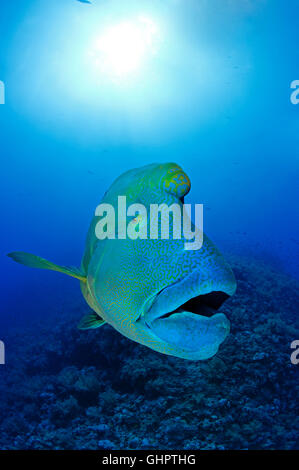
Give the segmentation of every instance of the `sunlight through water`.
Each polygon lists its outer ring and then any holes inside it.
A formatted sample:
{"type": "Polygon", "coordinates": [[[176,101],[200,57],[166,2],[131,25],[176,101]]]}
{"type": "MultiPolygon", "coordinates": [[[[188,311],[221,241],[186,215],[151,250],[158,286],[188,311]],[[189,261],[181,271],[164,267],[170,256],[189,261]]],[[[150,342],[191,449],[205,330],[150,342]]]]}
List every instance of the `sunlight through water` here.
{"type": "Polygon", "coordinates": [[[123,21],[106,29],[95,41],[90,52],[94,65],[101,75],[108,75],[115,79],[119,79],[127,77],[136,72],[144,63],[147,57],[154,54],[156,50],[157,40],[157,26],[152,20],[146,17],[141,16],[134,20],[123,21]]]}

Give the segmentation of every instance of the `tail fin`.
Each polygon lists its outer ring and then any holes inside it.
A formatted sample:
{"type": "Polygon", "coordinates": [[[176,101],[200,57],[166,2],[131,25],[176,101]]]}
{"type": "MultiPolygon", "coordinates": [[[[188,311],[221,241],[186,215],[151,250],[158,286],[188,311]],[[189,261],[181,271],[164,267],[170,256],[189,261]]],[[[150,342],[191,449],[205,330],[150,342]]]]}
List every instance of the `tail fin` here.
{"type": "Polygon", "coordinates": [[[73,267],[61,266],[57,265],[38,256],[31,254],[23,252],[12,252],[7,255],[15,261],[21,264],[31,267],[56,271],[63,273],[78,279],[81,281],[86,282],[86,276],[77,268],[73,267]]]}

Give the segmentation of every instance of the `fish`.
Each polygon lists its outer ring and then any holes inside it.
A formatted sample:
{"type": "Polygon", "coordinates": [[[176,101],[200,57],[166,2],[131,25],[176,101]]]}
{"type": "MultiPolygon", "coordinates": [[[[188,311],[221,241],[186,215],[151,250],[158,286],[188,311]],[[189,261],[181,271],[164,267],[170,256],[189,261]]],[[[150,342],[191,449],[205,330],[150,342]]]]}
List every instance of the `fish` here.
{"type": "Polygon", "coordinates": [[[76,0],[79,2],[84,3],[90,4],[92,3],[88,0],[76,0]]]}
{"type": "MultiPolygon", "coordinates": [[[[12,252],[7,255],[15,261],[31,267],[53,270],[72,276],[80,281],[81,291],[92,312],[81,319],[78,326],[81,330],[96,329],[107,323],[124,336],[157,352],[189,360],[205,360],[214,356],[230,331],[230,321],[219,307],[236,292],[236,281],[232,269],[213,242],[203,233],[202,248],[194,250],[186,249],[184,236],[177,238],[170,236],[166,239],[120,237],[120,225],[116,216],[115,238],[107,237],[101,240],[96,234],[97,225],[102,218],[98,215],[94,215],[87,234],[85,249],[80,268],[61,266],[34,255],[23,252],[12,252]]],[[[152,204],[166,204],[169,208],[173,203],[183,208],[185,197],[191,189],[190,179],[183,169],[176,163],[155,163],[129,170],[117,178],[103,196],[101,203],[116,207],[119,196],[126,196],[127,204],[142,204],[146,209],[152,204]]],[[[141,214],[132,216],[130,223],[139,227],[150,223],[150,212],[145,216],[141,214]]]]}

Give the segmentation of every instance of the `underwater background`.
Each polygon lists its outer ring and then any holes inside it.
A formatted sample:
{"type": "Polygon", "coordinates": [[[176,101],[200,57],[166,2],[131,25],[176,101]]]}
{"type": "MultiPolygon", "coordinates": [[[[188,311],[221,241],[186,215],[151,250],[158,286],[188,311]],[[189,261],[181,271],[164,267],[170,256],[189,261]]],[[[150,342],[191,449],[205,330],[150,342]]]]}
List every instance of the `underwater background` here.
{"type": "Polygon", "coordinates": [[[5,345],[5,364],[0,366],[0,449],[299,449],[299,422],[298,418],[299,366],[291,363],[291,342],[299,340],[298,297],[298,204],[299,106],[291,103],[291,82],[299,79],[298,2],[277,0],[96,0],[88,5],[74,0],[0,2],[0,80],[5,86],[5,104],[0,104],[1,208],[1,284],[0,339],[5,345]],[[190,177],[192,188],[185,202],[204,204],[204,230],[216,244],[234,270],[238,286],[236,294],[221,307],[231,322],[231,333],[214,358],[199,363],[159,354],[124,337],[107,325],[89,332],[77,330],[77,323],[89,309],[82,296],[78,281],[56,273],[25,268],[12,262],[5,254],[18,250],[35,253],[59,264],[80,266],[88,225],[106,189],[125,170],[155,162],[178,162],[190,177]],[[99,35],[111,25],[141,17],[150,18],[157,29],[147,55],[134,70],[122,75],[94,56],[94,45],[99,35]]]}

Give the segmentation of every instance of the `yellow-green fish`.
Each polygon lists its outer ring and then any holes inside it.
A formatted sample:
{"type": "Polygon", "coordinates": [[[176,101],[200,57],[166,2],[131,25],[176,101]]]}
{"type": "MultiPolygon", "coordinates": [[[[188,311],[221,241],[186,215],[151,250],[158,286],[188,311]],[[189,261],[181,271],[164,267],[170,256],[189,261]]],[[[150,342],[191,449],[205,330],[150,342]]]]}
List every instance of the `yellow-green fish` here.
{"type": "MultiPolygon", "coordinates": [[[[85,316],[77,326],[82,329],[96,328],[107,322],[126,337],[162,353],[192,360],[203,360],[212,357],[229,333],[230,323],[226,316],[218,311],[223,302],[235,292],[236,284],[233,272],[213,243],[203,234],[203,246],[197,250],[186,249],[184,237],[177,239],[172,236],[167,239],[138,238],[133,239],[121,233],[120,221],[116,220],[114,237],[100,239],[96,234],[96,227],[102,218],[96,214],[91,223],[87,237],[85,250],[80,269],[69,267],[59,266],[34,255],[21,252],[15,252],[8,254],[12,259],[28,266],[59,271],[79,279],[83,295],[94,313],[85,316]]],[[[101,204],[109,204],[116,208],[120,196],[126,196],[127,206],[138,203],[149,209],[151,204],[178,204],[182,209],[185,195],[190,191],[190,180],[181,167],[174,163],[153,164],[129,171],[120,176],[104,195],[101,204]]],[[[137,232],[150,225],[150,210],[147,216],[140,213],[130,219],[131,228],[137,232]]]]}

